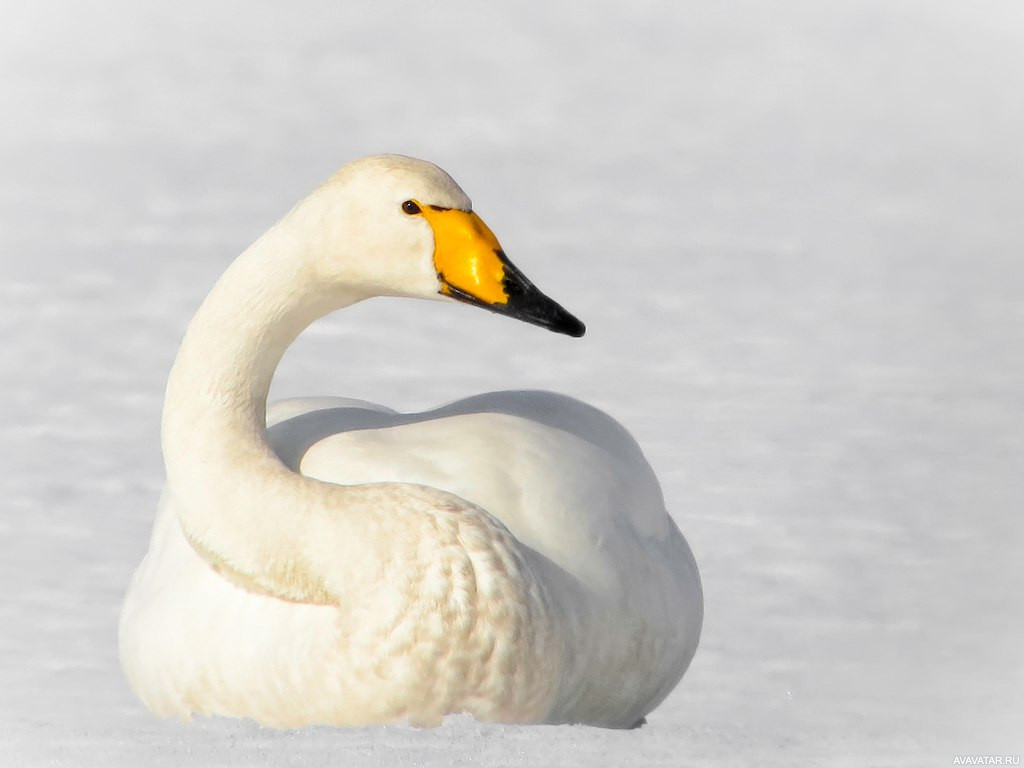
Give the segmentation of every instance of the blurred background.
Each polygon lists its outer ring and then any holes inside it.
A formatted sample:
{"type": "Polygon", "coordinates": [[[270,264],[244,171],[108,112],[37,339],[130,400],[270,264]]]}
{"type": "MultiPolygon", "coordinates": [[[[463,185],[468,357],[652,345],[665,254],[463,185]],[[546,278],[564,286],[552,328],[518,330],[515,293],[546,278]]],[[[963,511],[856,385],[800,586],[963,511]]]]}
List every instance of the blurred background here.
{"type": "Polygon", "coordinates": [[[1017,2],[833,1],[473,3],[174,2],[5,2],[0,33],[0,581],[0,749],[12,765],[346,764],[411,765],[950,765],[956,756],[1024,753],[1024,262],[1024,6],[1017,2]],[[419,156],[444,166],[467,191],[512,258],[545,291],[588,323],[588,336],[575,341],[462,307],[379,299],[316,323],[285,356],[273,396],[341,394],[415,411],[484,390],[535,387],[562,391],[606,409],[633,431],[662,480],[668,505],[695,552],[705,582],[706,618],[702,645],[685,680],[639,731],[622,733],[579,727],[484,726],[459,717],[430,732],[398,726],[277,732],[223,719],[184,725],[155,720],[129,693],[116,661],[119,602],[146,543],[162,481],[158,426],[164,380],[189,317],[229,261],[341,163],[381,150],[419,156]]]}

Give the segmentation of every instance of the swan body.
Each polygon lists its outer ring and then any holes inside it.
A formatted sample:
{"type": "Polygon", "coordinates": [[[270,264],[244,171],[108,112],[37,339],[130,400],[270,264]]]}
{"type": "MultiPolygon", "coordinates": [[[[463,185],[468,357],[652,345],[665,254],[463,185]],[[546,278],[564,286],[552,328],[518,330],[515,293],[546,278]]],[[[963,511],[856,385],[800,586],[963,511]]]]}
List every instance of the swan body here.
{"type": "Polygon", "coordinates": [[[271,378],[285,348],[314,318],[378,294],[465,301],[571,335],[583,334],[582,324],[542,294],[510,263],[455,181],[429,163],[398,156],[374,156],[346,166],[241,255],[216,285],[190,324],[169,378],[162,431],[167,478],[148,552],[132,580],[120,619],[120,656],[129,683],[145,704],[158,715],[221,714],[286,728],[315,723],[350,725],[401,720],[430,726],[450,713],[467,712],[482,720],[631,727],[661,702],[681,678],[697,648],[704,606],[693,554],[665,509],[658,481],[635,441],[609,416],[572,398],[543,392],[492,392],[419,414],[402,414],[370,403],[340,398],[310,398],[265,406],[271,378]]]}

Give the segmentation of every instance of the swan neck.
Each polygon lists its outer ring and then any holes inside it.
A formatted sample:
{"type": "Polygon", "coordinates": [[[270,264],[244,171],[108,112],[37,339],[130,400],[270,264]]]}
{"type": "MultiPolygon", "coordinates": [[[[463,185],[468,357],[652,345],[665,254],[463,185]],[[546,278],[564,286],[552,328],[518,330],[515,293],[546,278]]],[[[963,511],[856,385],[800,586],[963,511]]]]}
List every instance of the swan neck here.
{"type": "MultiPolygon", "coordinates": [[[[287,219],[270,230],[227,268],[188,326],[170,374],[164,406],[164,438],[165,460],[184,447],[174,443],[175,429],[183,418],[189,420],[188,431],[205,422],[222,432],[233,425],[259,437],[265,432],[266,401],[273,374],[294,339],[317,318],[357,301],[363,297],[319,286],[299,243],[291,237],[287,219]]],[[[196,451],[195,439],[188,439],[190,452],[196,451]]]]}
{"type": "Polygon", "coordinates": [[[282,500],[300,500],[308,516],[337,504],[339,491],[287,470],[268,445],[266,433],[266,402],[274,372],[288,346],[308,325],[323,315],[366,297],[319,280],[307,249],[312,247],[302,235],[310,225],[292,212],[233,262],[198,309],[187,330],[168,379],[162,422],[162,441],[168,489],[183,532],[195,550],[217,570],[243,587],[292,599],[320,602],[325,600],[317,576],[298,569],[296,544],[283,544],[279,517],[282,500]],[[267,563],[267,553],[279,548],[281,556],[267,563]]]}
{"type": "Polygon", "coordinates": [[[162,440],[169,481],[200,466],[218,466],[223,473],[244,469],[252,473],[260,471],[250,463],[257,457],[277,462],[266,442],[266,404],[273,375],[286,349],[305,328],[320,317],[365,297],[320,283],[305,253],[302,239],[293,235],[295,224],[285,218],[236,259],[213,288],[190,323],[169,376],[163,413],[162,440]],[[246,464],[239,460],[240,453],[248,457],[246,464]]]}
{"type": "Polygon", "coordinates": [[[247,250],[228,268],[194,316],[170,373],[164,407],[162,433],[168,500],[192,549],[217,572],[243,589],[292,601],[319,604],[335,603],[344,590],[377,583],[375,574],[392,560],[394,542],[378,532],[393,516],[384,512],[398,506],[427,515],[436,507],[463,508],[465,502],[435,489],[399,484],[334,485],[293,472],[278,459],[266,440],[266,401],[274,372],[288,346],[313,320],[371,295],[318,277],[316,254],[304,250],[323,246],[315,217],[301,213],[297,220],[295,211],[247,250]]]}

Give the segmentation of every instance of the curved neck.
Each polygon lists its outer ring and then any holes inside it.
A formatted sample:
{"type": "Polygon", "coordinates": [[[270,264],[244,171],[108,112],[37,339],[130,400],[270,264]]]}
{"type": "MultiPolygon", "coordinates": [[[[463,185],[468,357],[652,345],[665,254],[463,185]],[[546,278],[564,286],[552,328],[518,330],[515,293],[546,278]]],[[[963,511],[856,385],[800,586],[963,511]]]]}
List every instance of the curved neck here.
{"type": "Polygon", "coordinates": [[[169,474],[175,471],[180,458],[188,465],[194,465],[197,446],[205,453],[220,449],[235,452],[241,443],[272,456],[265,438],[266,403],[273,374],[287,348],[306,327],[319,317],[365,298],[319,288],[302,258],[300,241],[288,236],[290,227],[286,218],[263,236],[231,264],[199,308],[187,330],[169,377],[164,404],[162,435],[165,460],[169,474]]]}
{"type": "MultiPolygon", "coordinates": [[[[297,210],[273,227],[230,266],[198,310],[185,335],[168,380],[162,421],[162,441],[169,493],[184,533],[198,553],[220,572],[249,589],[296,600],[328,603],[322,576],[313,565],[300,562],[304,546],[296,539],[288,539],[286,529],[319,528],[315,517],[327,515],[347,489],[314,481],[287,470],[269,447],[266,437],[266,402],[273,374],[287,347],[315,319],[366,297],[320,286],[303,257],[302,218],[297,210]]],[[[358,507],[359,492],[346,494],[345,505],[358,507]]]]}

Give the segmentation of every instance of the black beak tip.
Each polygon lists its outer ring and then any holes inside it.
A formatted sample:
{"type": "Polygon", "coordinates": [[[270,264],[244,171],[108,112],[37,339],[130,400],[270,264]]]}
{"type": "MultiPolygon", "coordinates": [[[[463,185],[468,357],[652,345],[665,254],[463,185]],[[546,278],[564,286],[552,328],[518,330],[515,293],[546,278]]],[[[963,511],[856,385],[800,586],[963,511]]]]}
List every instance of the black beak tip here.
{"type": "Polygon", "coordinates": [[[442,275],[438,274],[444,286],[444,293],[454,299],[523,321],[562,334],[577,338],[582,337],[586,331],[586,325],[556,302],[544,295],[517,270],[504,256],[503,252],[497,252],[507,269],[504,281],[504,285],[508,298],[507,303],[499,304],[483,301],[471,293],[463,290],[446,281],[442,275]]]}
{"type": "Polygon", "coordinates": [[[584,323],[574,316],[568,313],[567,313],[551,325],[551,330],[567,335],[574,338],[579,338],[585,335],[586,331],[586,327],[584,323]]]}

